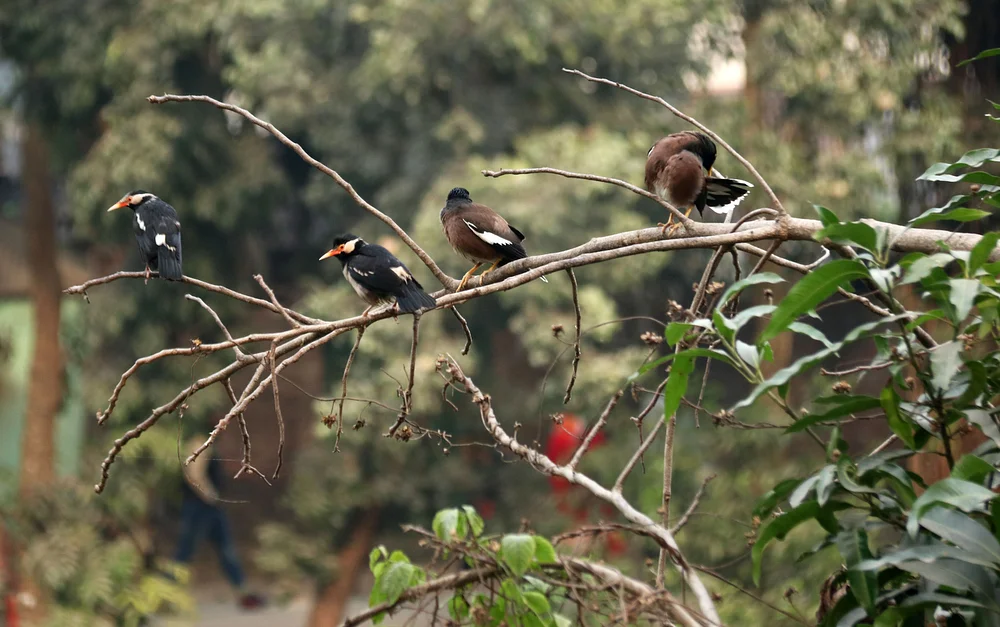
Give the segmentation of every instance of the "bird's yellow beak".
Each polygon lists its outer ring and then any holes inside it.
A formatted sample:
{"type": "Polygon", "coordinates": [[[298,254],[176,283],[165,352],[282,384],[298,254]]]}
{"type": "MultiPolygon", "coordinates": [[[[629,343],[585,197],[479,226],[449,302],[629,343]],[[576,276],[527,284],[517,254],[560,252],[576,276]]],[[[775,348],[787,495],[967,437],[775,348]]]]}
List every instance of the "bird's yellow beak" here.
{"type": "Polygon", "coordinates": [[[126,196],[126,197],[122,199],[110,207],[106,212],[109,212],[125,207],[129,205],[130,197],[126,196]]]}
{"type": "Polygon", "coordinates": [[[323,260],[330,257],[339,255],[343,249],[343,245],[338,247],[330,250],[319,258],[319,260],[323,260]]]}

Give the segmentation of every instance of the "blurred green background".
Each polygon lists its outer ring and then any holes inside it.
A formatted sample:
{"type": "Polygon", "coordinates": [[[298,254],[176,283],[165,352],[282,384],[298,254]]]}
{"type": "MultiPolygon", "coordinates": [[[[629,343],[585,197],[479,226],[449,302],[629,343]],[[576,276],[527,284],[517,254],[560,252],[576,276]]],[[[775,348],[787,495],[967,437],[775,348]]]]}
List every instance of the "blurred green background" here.
{"type": "MultiPolygon", "coordinates": [[[[559,68],[576,68],[662,96],[718,132],[755,164],[793,214],[812,217],[811,203],[830,206],[840,217],[906,221],[951,192],[913,181],[926,165],[999,140],[983,116],[1000,97],[1000,63],[993,59],[956,69],[955,64],[1000,43],[1000,2],[993,0],[744,0],[702,4],[668,0],[435,1],[317,0],[5,0],[0,7],[0,476],[9,570],[23,551],[43,588],[57,595],[56,624],[117,624],[123,602],[114,588],[152,579],[154,557],[170,557],[176,537],[181,485],[178,415],[171,415],[123,451],[103,496],[90,493],[111,440],[230,356],[162,359],[131,378],[109,425],[94,424],[119,376],[135,359],[164,347],[221,339],[218,330],[181,284],[124,281],[91,289],[89,304],[74,296],[53,307],[54,289],[123,269],[141,269],[126,215],[102,211],[133,188],[152,191],[176,207],[184,223],[184,274],[263,297],[251,275],[262,273],[282,302],[325,320],[356,315],[363,307],[332,262],[316,262],[334,235],[348,230],[391,248],[431,290],[435,279],[384,225],[368,216],[334,183],[247,121],[202,104],[148,104],[149,94],[200,93],[247,107],[343,175],[367,199],[396,220],[454,277],[468,268],[443,240],[437,216],[449,188],[464,186],[526,233],[529,253],[557,251],[599,235],[656,224],[660,208],[614,187],[541,175],[484,179],[484,168],[549,166],[641,182],[646,150],[658,137],[687,127],[651,102],[569,76],[559,68]],[[51,423],[50,446],[25,451],[27,418],[51,423]],[[39,329],[59,344],[35,345],[39,329]]],[[[479,508],[494,531],[515,530],[525,517],[538,532],[557,533],[573,523],[554,507],[548,480],[487,446],[450,447],[430,437],[405,443],[381,437],[395,414],[349,402],[340,453],[322,419],[332,408],[310,396],[335,397],[353,336],[343,336],[290,368],[282,389],[287,432],[284,473],[270,486],[250,477],[226,485],[241,557],[262,593],[306,607],[286,624],[322,625],[343,608],[323,595],[345,577],[364,604],[366,573],[337,558],[354,544],[401,543],[400,523],[428,524],[437,509],[469,502],[479,508]]],[[[572,351],[551,326],[574,327],[568,280],[557,276],[464,305],[476,342],[462,366],[495,400],[504,423],[522,422],[521,438],[545,443],[555,411],[592,419],[650,351],[638,336],[663,329],[652,320],[624,320],[588,331],[574,400],[561,404],[572,351]]],[[[808,464],[795,440],[770,431],[720,428],[682,409],[675,474],[675,507],[685,507],[706,474],[719,474],[681,542],[692,560],[750,587],[746,537],[754,498],[808,464]]],[[[686,304],[708,258],[707,250],[632,257],[578,270],[584,327],[640,315],[664,320],[669,299],[686,304]]],[[[464,443],[487,442],[474,407],[459,398],[457,413],[442,401],[434,366],[437,353],[459,353],[465,338],[451,315],[439,311],[423,318],[413,418],[464,443]]],[[[410,344],[406,319],[369,328],[351,374],[350,393],[392,405],[410,344]]],[[[760,597],[810,620],[818,600],[820,560],[801,568],[794,559],[815,540],[800,532],[794,540],[771,548],[760,597]]],[[[586,471],[611,482],[639,439],[629,419],[644,403],[626,396],[609,427],[607,443],[585,461],[586,471]]],[[[197,294],[217,310],[234,334],[283,328],[281,318],[211,294],[197,294]]],[[[733,624],[783,624],[790,620],[714,581],[724,619],[733,624]]],[[[277,429],[267,394],[247,414],[257,467],[274,467],[277,429]]],[[[662,465],[655,445],[625,493],[652,516],[660,503],[662,465]]],[[[219,570],[206,544],[192,574],[203,620],[219,570]]],[[[215,385],[190,401],[183,420],[218,419],[228,407],[224,392],[215,385]]],[[[637,540],[612,559],[637,576],[646,578],[654,547],[637,540]]],[[[704,403],[717,410],[744,390],[718,372],[709,377],[704,403]]],[[[242,453],[239,432],[230,428],[214,448],[231,477],[242,453]]],[[[862,313],[842,306],[822,324],[834,331],[862,313]]],[[[849,435],[858,447],[882,432],[864,422],[849,435]]],[[[805,262],[816,256],[812,246],[787,245],[782,254],[805,262]]],[[[726,153],[717,164],[727,175],[749,178],[726,153]]],[[[795,355],[796,345],[775,350],[777,364],[795,355]]],[[[759,190],[741,208],[766,206],[759,190]]],[[[768,422],[764,409],[741,419],[768,422]]]]}

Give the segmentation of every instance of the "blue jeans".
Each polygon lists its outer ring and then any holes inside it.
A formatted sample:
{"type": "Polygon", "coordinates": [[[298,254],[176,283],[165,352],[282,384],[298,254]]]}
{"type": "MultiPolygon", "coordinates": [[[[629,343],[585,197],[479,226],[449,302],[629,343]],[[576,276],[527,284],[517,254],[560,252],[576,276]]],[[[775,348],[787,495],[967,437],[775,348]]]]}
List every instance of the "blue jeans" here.
{"type": "Polygon", "coordinates": [[[230,582],[237,588],[241,588],[244,582],[244,575],[238,559],[233,538],[225,512],[219,507],[192,496],[185,496],[182,506],[181,519],[181,527],[175,560],[185,564],[190,562],[202,534],[207,533],[209,539],[216,547],[222,568],[230,582]]]}

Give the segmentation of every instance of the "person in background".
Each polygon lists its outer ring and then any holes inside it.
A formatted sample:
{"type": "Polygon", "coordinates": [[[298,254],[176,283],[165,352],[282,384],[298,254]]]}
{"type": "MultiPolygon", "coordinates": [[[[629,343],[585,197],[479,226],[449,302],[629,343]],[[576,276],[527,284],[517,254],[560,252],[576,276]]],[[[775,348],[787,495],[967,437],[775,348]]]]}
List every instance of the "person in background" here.
{"type": "MultiPolygon", "coordinates": [[[[246,587],[245,576],[240,564],[228,518],[221,506],[223,479],[222,463],[214,455],[213,447],[209,447],[190,464],[182,468],[184,476],[180,534],[174,560],[186,565],[190,563],[201,538],[205,536],[215,545],[222,569],[239,596],[239,605],[248,611],[265,606],[264,598],[249,591],[246,587]]],[[[207,436],[208,429],[199,429],[197,433],[185,441],[184,456],[190,455],[202,444],[207,436]]]]}

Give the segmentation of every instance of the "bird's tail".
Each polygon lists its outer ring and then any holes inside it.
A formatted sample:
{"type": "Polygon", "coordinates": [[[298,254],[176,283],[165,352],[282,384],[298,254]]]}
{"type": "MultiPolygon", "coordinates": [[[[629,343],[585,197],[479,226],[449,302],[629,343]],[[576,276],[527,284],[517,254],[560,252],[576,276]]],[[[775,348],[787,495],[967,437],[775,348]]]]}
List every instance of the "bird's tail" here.
{"type": "Polygon", "coordinates": [[[157,264],[160,277],[170,280],[182,280],[182,270],[181,259],[179,250],[175,252],[168,250],[165,246],[160,246],[158,252],[158,257],[157,264]]]}
{"type": "Polygon", "coordinates": [[[432,308],[437,305],[434,298],[415,285],[408,283],[404,289],[404,294],[396,299],[400,313],[411,313],[423,308],[432,308]]]}

